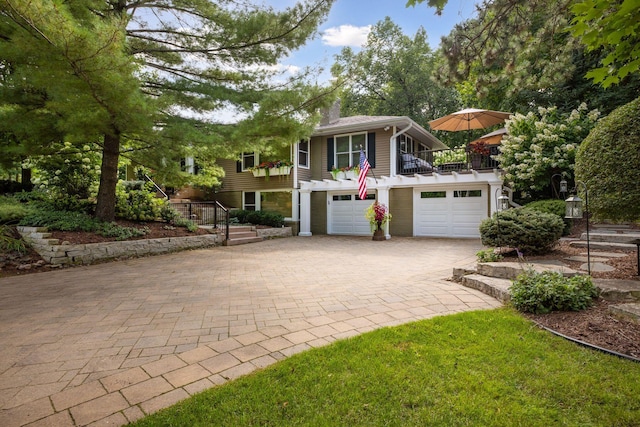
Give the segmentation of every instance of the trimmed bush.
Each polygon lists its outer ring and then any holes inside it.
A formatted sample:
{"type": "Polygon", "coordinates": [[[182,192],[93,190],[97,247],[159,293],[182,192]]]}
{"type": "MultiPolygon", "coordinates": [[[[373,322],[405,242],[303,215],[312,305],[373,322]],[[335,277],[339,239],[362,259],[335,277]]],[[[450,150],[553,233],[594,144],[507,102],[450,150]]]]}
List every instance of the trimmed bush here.
{"type": "Polygon", "coordinates": [[[545,200],[541,200],[529,203],[524,207],[535,210],[539,212],[554,214],[561,218],[564,223],[563,236],[569,235],[574,222],[570,219],[565,218],[566,208],[566,204],[564,200],[552,199],[545,200]]]}
{"type": "MultiPolygon", "coordinates": [[[[145,183],[137,181],[130,182],[120,181],[116,189],[116,217],[134,221],[153,221],[162,217],[163,213],[163,208],[168,202],[155,196],[154,186],[150,183],[145,183]]],[[[168,213],[164,212],[165,216],[168,213]]]]}
{"type": "Polygon", "coordinates": [[[267,211],[234,210],[230,212],[230,218],[237,218],[237,223],[249,223],[255,225],[262,225],[274,227],[282,227],[284,224],[284,217],[280,214],[267,211]]]}
{"type": "Polygon", "coordinates": [[[510,290],[512,304],[520,311],[540,314],[556,310],[563,311],[576,311],[583,310],[591,306],[598,293],[590,276],[575,276],[568,279],[556,272],[549,272],[537,273],[530,270],[521,274],[514,280],[510,290]]]}
{"type": "MultiPolygon", "coordinates": [[[[615,110],[599,122],[582,143],[576,154],[576,178],[585,183],[589,193],[589,210],[595,218],[619,221],[636,221],[640,219],[640,98],[637,99],[615,110]]],[[[579,194],[583,199],[585,194],[579,194]]]]}
{"type": "Polygon", "coordinates": [[[519,249],[523,254],[540,254],[549,252],[561,237],[564,223],[557,215],[539,212],[531,209],[523,208],[516,208],[497,213],[491,218],[483,220],[480,225],[482,244],[489,247],[506,246],[519,249]]]}

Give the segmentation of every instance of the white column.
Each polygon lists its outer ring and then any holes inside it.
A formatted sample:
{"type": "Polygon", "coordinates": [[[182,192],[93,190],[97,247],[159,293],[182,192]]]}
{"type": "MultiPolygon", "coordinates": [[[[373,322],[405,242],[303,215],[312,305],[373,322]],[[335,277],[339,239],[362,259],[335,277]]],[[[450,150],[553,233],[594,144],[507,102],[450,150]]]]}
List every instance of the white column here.
{"type": "Polygon", "coordinates": [[[305,237],[312,236],[310,229],[310,214],[311,210],[310,203],[310,199],[311,189],[300,189],[300,230],[298,235],[305,237]]]}
{"type": "MultiPolygon", "coordinates": [[[[389,207],[389,189],[388,185],[383,187],[377,187],[377,202],[383,204],[389,207]]],[[[391,237],[389,233],[389,223],[384,225],[385,239],[390,239],[391,237]]],[[[388,212],[393,215],[392,211],[388,212]]]]}

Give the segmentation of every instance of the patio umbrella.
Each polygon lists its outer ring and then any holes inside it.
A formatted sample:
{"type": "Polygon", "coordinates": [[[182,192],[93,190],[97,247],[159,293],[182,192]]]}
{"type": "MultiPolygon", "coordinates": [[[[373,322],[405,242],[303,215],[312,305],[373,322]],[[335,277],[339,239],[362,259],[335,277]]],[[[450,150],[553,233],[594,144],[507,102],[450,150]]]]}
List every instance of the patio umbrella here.
{"type": "Polygon", "coordinates": [[[512,113],[505,112],[468,108],[428,122],[432,130],[461,131],[475,129],[481,129],[504,122],[512,113]]]}
{"type": "Polygon", "coordinates": [[[501,128],[497,130],[482,136],[474,141],[470,142],[470,145],[473,145],[479,142],[482,142],[488,145],[492,145],[499,144],[506,133],[507,133],[506,128],[501,128]]]}

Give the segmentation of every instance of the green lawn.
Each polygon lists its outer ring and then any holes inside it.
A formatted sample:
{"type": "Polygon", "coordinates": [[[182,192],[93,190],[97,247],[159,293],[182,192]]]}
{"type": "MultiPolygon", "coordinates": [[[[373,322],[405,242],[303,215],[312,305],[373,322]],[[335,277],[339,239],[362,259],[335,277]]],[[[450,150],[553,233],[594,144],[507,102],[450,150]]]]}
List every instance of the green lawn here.
{"type": "Polygon", "coordinates": [[[397,327],[379,330],[296,355],[254,374],[204,392],[168,409],[141,420],[136,426],[442,426],[640,426],[640,364],[583,348],[540,330],[512,310],[504,308],[441,317],[397,327]]]}

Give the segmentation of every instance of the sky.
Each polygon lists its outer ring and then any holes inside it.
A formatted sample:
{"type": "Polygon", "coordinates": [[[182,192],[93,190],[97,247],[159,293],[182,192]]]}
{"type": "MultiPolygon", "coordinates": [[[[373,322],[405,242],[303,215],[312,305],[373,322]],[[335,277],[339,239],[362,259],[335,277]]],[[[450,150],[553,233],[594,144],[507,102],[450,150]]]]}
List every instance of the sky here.
{"type": "MultiPolygon", "coordinates": [[[[435,15],[435,8],[429,8],[425,2],[414,7],[405,7],[406,0],[336,0],[327,19],[319,28],[320,35],[284,60],[283,65],[291,68],[311,66],[321,66],[326,70],[319,79],[324,80],[330,77],[329,70],[334,61],[334,57],[346,46],[350,46],[357,51],[365,41],[371,26],[382,20],[387,16],[407,34],[412,37],[421,25],[426,29],[429,43],[434,50],[439,46],[441,36],[448,35],[456,23],[472,18],[475,14],[474,0],[449,0],[441,16],[435,15]]],[[[281,0],[269,0],[277,8],[282,7],[285,2],[281,0]]]]}

